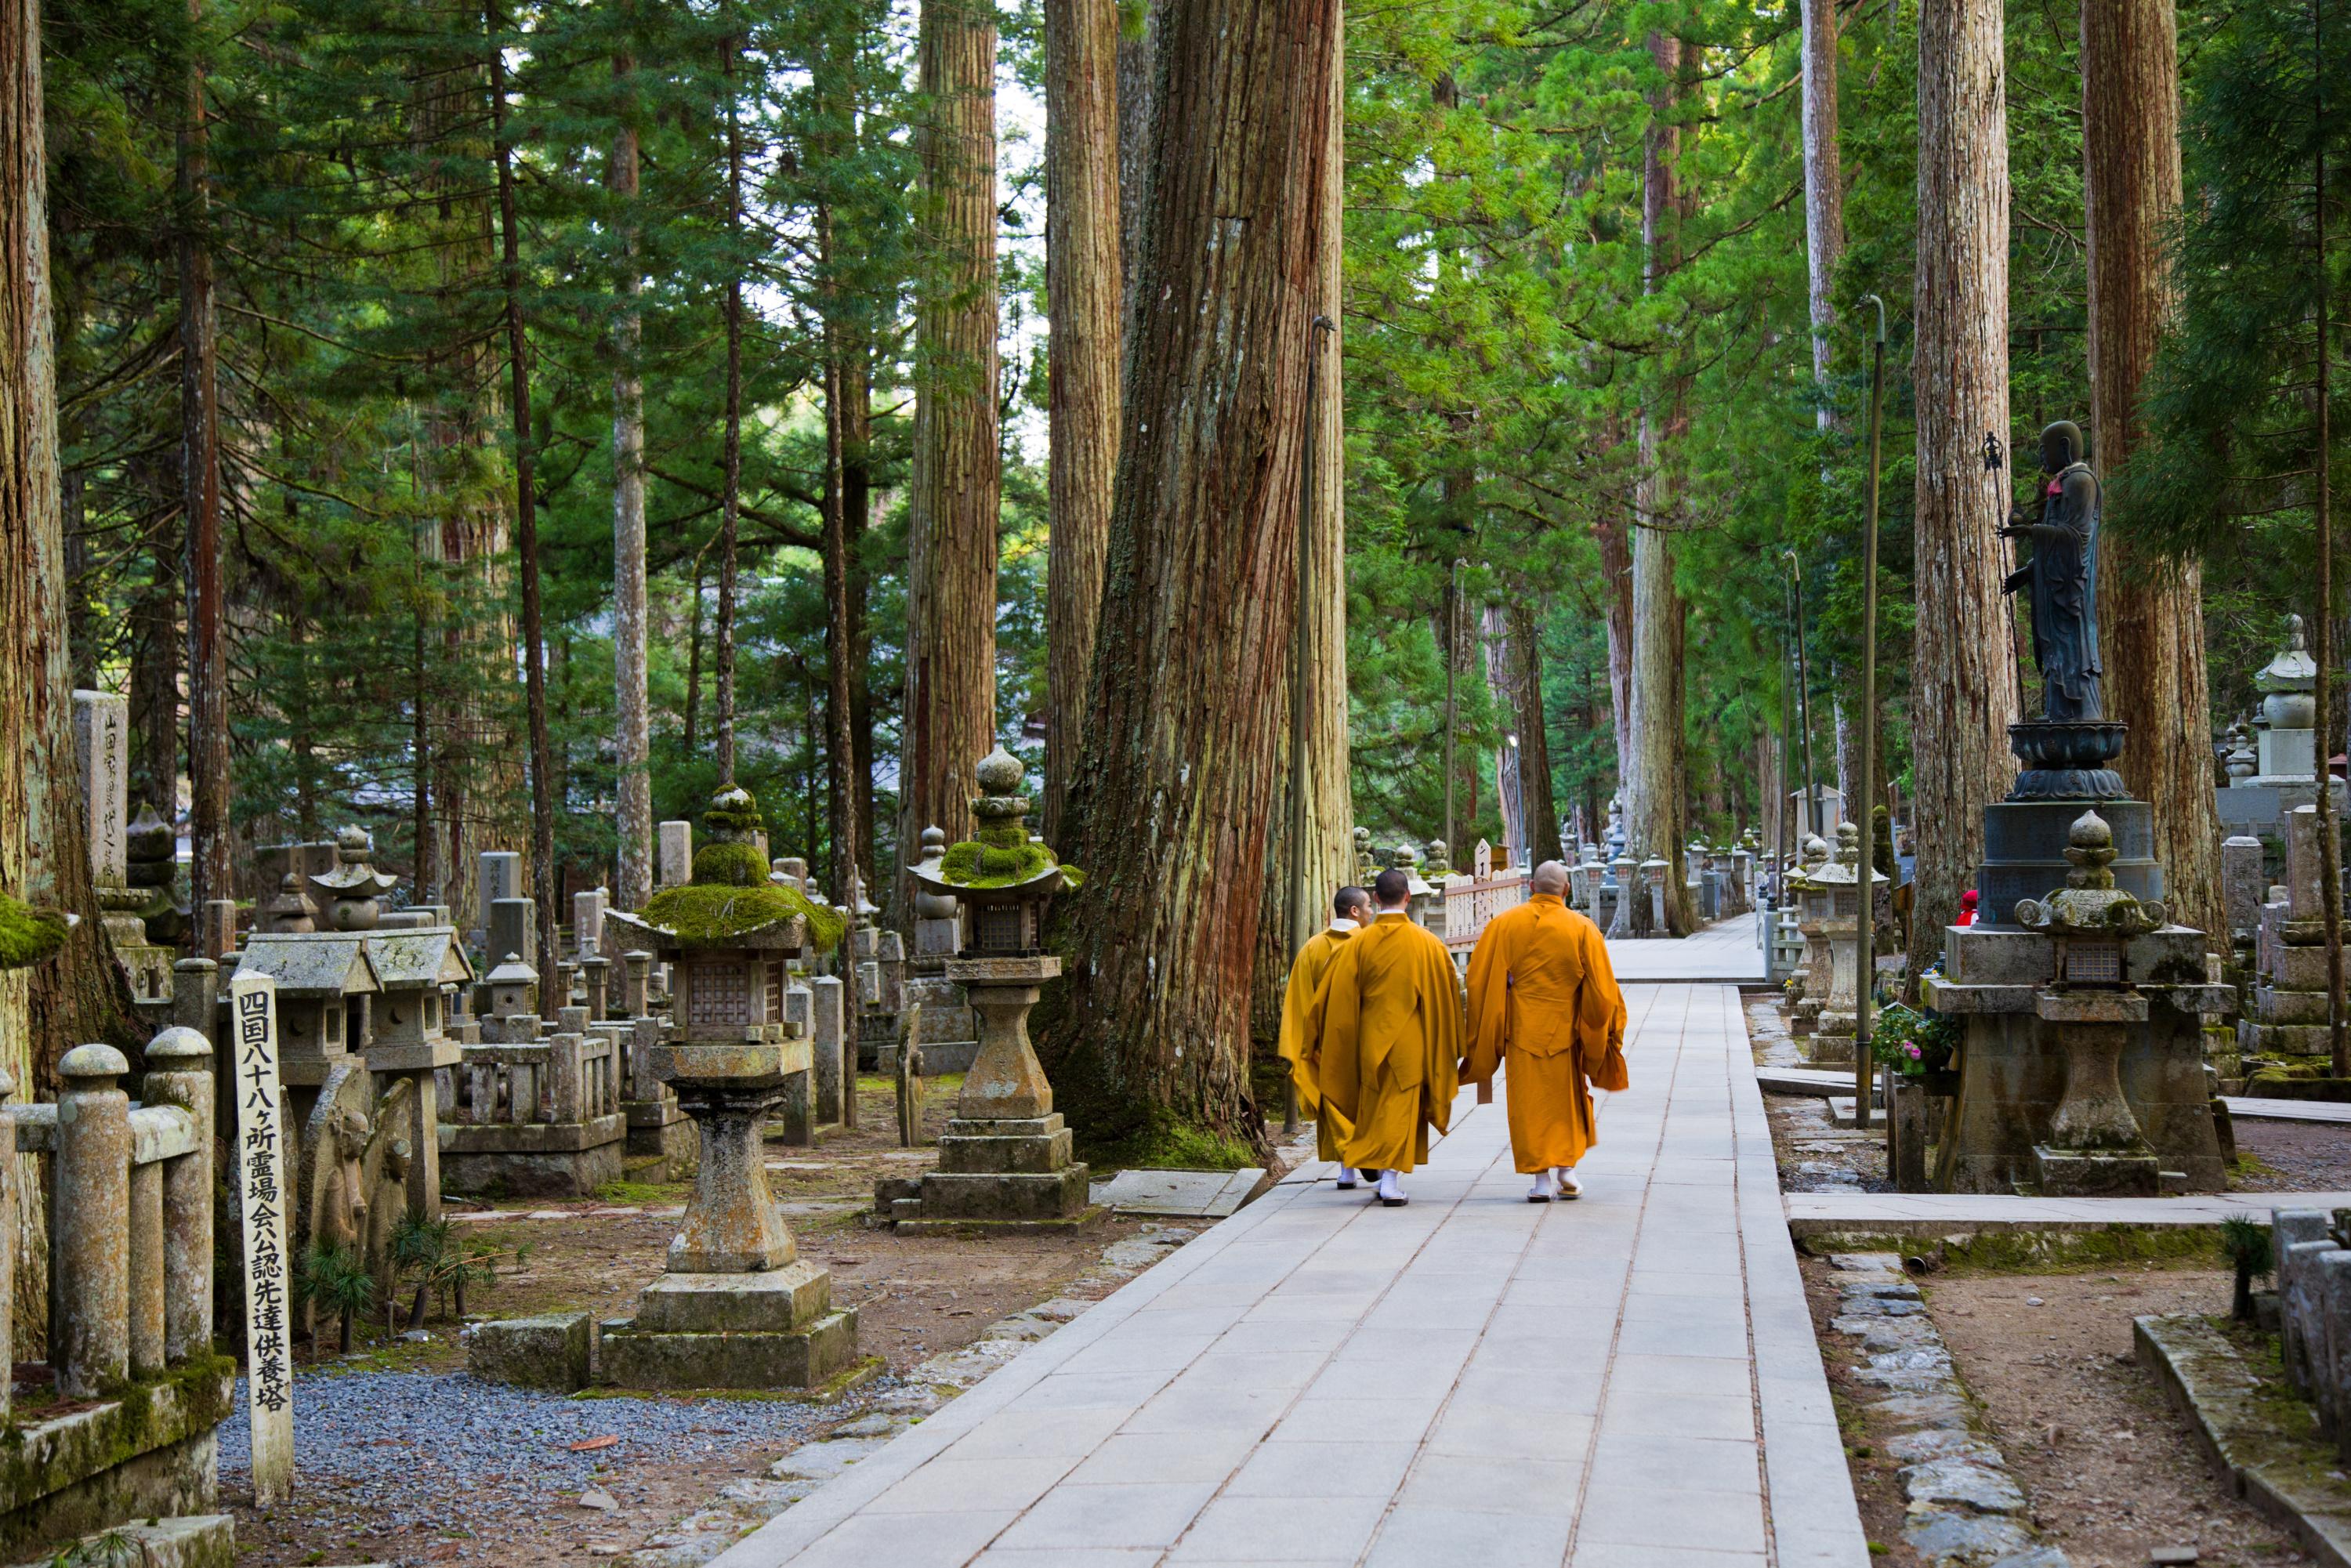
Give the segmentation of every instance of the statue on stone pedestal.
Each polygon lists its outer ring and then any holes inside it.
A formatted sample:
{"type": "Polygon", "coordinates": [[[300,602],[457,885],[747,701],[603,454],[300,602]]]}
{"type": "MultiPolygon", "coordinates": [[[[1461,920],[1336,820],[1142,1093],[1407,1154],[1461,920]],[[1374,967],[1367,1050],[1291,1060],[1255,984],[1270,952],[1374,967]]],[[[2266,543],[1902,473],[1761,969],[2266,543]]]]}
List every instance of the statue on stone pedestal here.
{"type": "Polygon", "coordinates": [[[2004,580],[2003,593],[2029,588],[2035,663],[2043,679],[2043,720],[2057,724],[2103,719],[2097,614],[2097,534],[2100,518],[2100,486],[2084,456],[2084,440],[2077,425],[2062,420],[2045,427],[2040,444],[2044,478],[2037,514],[2030,519],[2013,506],[2001,537],[2030,538],[2033,549],[2029,562],[2004,580]]]}

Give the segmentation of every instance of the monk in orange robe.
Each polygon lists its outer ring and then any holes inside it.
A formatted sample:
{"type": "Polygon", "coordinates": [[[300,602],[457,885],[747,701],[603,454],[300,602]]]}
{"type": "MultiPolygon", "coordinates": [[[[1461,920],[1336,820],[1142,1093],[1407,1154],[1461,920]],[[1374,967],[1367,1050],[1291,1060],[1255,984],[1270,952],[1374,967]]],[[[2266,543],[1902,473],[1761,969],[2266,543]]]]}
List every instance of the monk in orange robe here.
{"type": "MultiPolygon", "coordinates": [[[[1292,961],[1286,986],[1279,1054],[1290,1066],[1299,1113],[1315,1119],[1320,1159],[1338,1162],[1347,1124],[1335,1109],[1322,1103],[1319,1079],[1313,1067],[1307,1018],[1323,979],[1341,947],[1373,919],[1372,900],[1365,889],[1350,885],[1338,890],[1332,902],[1333,917],[1327,927],[1306,940],[1292,961]]],[[[1341,1165],[1335,1185],[1343,1191],[1358,1186],[1356,1167],[1341,1165]]]]}
{"type": "Polygon", "coordinates": [[[1499,1066],[1506,1066],[1508,1120],[1517,1170],[1537,1176],[1528,1201],[1543,1202],[1581,1194],[1573,1168],[1596,1139],[1591,1085],[1619,1092],[1629,1084],[1622,1045],[1628,1015],[1600,932],[1593,923],[1563,904],[1569,875],[1566,865],[1553,860],[1535,868],[1530,901],[1490,920],[1475,947],[1468,971],[1470,1040],[1462,1076],[1487,1084],[1499,1066]]]}
{"type": "Polygon", "coordinates": [[[1321,1103],[1342,1128],[1338,1156],[1345,1166],[1379,1170],[1378,1199],[1388,1207],[1406,1203],[1400,1178],[1426,1159],[1428,1127],[1445,1132],[1457,1086],[1464,1023],[1459,984],[1444,942],[1412,921],[1406,911],[1411,885],[1405,873],[1390,867],[1374,883],[1380,912],[1370,926],[1347,940],[1335,955],[1306,1018],[1321,1103]]]}

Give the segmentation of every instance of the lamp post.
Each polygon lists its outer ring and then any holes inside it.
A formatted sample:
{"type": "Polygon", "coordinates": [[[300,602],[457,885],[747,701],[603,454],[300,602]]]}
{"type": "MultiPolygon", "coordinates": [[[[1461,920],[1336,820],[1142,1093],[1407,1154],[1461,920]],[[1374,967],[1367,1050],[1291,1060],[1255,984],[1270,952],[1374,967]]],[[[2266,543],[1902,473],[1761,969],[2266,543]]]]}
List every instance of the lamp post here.
{"type": "Polygon", "coordinates": [[[1863,682],[1857,794],[1864,805],[1862,872],[1858,879],[1860,906],[1857,923],[1855,1056],[1857,1126],[1866,1130],[1870,1124],[1876,1071],[1871,1049],[1874,1013],[1875,902],[1874,763],[1876,735],[1876,645],[1880,450],[1886,332],[1884,302],[1876,295],[1864,297],[1877,311],[1876,335],[1873,343],[1868,439],[1868,474],[1865,509],[1863,622],[1862,634],[1863,682]]]}
{"type": "Polygon", "coordinates": [[[1798,695],[1803,765],[1803,790],[1806,806],[1806,831],[1816,835],[1823,832],[1820,802],[1815,786],[1809,709],[1809,677],[1801,566],[1795,550],[1790,547],[1782,552],[1789,566],[1795,603],[1798,695]]]}

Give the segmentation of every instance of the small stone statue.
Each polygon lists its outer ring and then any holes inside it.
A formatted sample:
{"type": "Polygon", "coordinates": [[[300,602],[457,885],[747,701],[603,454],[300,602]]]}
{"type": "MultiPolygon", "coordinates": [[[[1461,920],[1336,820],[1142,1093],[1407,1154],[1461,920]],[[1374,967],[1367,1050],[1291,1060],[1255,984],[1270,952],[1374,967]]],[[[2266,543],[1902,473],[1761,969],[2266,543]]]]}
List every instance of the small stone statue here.
{"type": "Polygon", "coordinates": [[[2045,427],[2040,444],[2044,479],[2037,515],[2030,520],[2014,506],[2001,537],[2030,538],[2033,549],[2029,562],[2004,580],[2003,593],[2029,588],[2035,662],[2043,680],[2043,720],[2054,724],[2103,720],[2097,612],[2097,534],[2100,518],[2100,486],[2083,455],[2084,440],[2077,425],[2062,420],[2045,427]]]}

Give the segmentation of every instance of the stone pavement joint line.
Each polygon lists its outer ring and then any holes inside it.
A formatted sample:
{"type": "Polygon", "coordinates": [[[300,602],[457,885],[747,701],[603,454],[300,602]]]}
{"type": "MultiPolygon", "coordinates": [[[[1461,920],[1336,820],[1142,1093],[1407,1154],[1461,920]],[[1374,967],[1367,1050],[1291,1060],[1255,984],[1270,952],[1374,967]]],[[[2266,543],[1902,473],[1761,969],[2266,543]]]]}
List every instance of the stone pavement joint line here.
{"type": "Polygon", "coordinates": [[[1931,1237],[1958,1232],[2059,1231],[2099,1229],[2112,1226],[2219,1226],[2229,1218],[2242,1218],[2267,1225],[2272,1208],[2283,1207],[2328,1209],[2351,1206],[2351,1192],[2240,1192],[2142,1198],[2062,1198],[1943,1193],[1917,1194],[1836,1192],[1786,1194],[1783,1202],[1791,1232],[1799,1237],[1857,1233],[1931,1237]]]}
{"type": "Polygon", "coordinates": [[[1736,991],[1728,985],[1639,985],[1630,994],[1632,1091],[1606,1099],[1579,1202],[1529,1205],[1510,1155],[1503,1101],[1479,1107],[1466,1091],[1403,1209],[1384,1209],[1331,1186],[1328,1166],[1308,1166],[716,1560],[721,1568],[811,1568],[1265,1563],[1399,1565],[1857,1568],[1869,1561],[1781,1197],[1736,991]]]}

